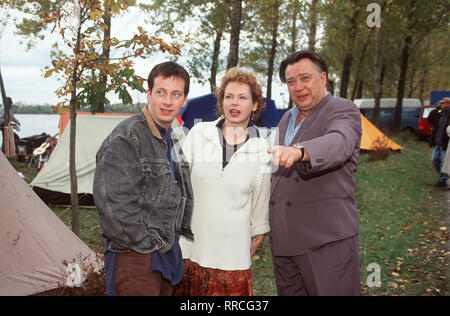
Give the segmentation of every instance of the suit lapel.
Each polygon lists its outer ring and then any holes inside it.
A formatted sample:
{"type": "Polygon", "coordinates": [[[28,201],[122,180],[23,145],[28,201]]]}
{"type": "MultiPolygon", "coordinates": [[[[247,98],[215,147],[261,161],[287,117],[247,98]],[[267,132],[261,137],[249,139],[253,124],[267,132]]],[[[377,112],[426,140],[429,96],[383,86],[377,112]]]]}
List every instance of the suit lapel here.
{"type": "MultiPolygon", "coordinates": [[[[311,129],[314,125],[319,116],[319,114],[325,105],[330,101],[332,97],[329,92],[309,114],[304,120],[297,133],[293,139],[292,143],[297,143],[301,142],[303,138],[311,129]]],[[[290,115],[286,115],[283,120],[279,124],[279,132],[280,136],[278,139],[280,145],[284,145],[284,140],[286,133],[288,125],[290,115]]],[[[277,176],[272,178],[273,182],[271,188],[271,197],[275,189],[279,184],[281,180],[290,169],[283,168],[283,170],[277,172],[277,176]]]]}
{"type": "MultiPolygon", "coordinates": [[[[288,114],[283,117],[278,126],[277,137],[275,138],[278,143],[274,145],[280,145],[280,146],[284,145],[284,139],[286,135],[290,114],[288,114]]],[[[281,178],[286,171],[288,169],[282,168],[285,170],[281,171],[277,171],[277,173],[279,173],[277,177],[273,177],[273,175],[272,174],[272,179],[277,182],[272,183],[271,188],[271,197],[272,195],[274,190],[278,185],[281,180],[281,178]]]]}

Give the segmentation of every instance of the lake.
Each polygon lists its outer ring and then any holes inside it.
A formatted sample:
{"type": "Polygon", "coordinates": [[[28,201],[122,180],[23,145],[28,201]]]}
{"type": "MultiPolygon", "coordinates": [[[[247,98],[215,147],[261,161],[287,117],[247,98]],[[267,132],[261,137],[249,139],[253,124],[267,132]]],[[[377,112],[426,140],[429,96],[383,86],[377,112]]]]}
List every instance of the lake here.
{"type": "MultiPolygon", "coordinates": [[[[58,127],[60,115],[58,114],[13,114],[20,122],[20,131],[14,131],[22,138],[42,133],[44,132],[53,136],[54,136],[60,132],[58,127]]],[[[3,142],[2,137],[2,133],[0,133],[0,145],[3,142]]]]}
{"type": "Polygon", "coordinates": [[[53,136],[60,132],[58,127],[60,115],[58,114],[15,114],[15,116],[20,122],[20,132],[15,131],[21,138],[30,136],[43,133],[44,132],[53,136]]]}

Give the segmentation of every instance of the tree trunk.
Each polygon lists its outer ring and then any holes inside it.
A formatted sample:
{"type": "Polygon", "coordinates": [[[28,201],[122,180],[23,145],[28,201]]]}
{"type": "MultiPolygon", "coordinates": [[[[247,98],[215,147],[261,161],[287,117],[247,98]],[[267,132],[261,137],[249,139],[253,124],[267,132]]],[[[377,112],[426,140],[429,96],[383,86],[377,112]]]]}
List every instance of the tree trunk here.
{"type": "MultiPolygon", "coordinates": [[[[105,11],[103,17],[105,25],[104,30],[104,37],[103,41],[104,45],[103,52],[101,57],[102,61],[109,61],[110,57],[110,51],[111,29],[111,7],[105,7],[105,11]]],[[[102,86],[101,91],[99,104],[96,112],[101,113],[105,113],[106,86],[108,77],[106,73],[100,73],[100,78],[99,80],[102,86]]]]}
{"type": "MultiPolygon", "coordinates": [[[[79,214],[78,191],[77,179],[76,164],[76,121],[77,113],[76,115],[77,105],[77,97],[78,69],[78,61],[74,66],[72,77],[72,85],[73,89],[71,94],[70,107],[70,132],[69,155],[69,166],[70,174],[71,192],[72,214],[72,230],[78,237],[80,233],[79,214]]],[[[81,18],[80,20],[77,32],[77,38],[75,47],[74,52],[77,56],[80,52],[81,32],[81,18]]]]}
{"type": "Polygon", "coordinates": [[[317,24],[317,14],[318,16],[317,8],[319,0],[312,0],[310,12],[310,21],[308,39],[308,49],[314,51],[315,51],[316,40],[317,24]]]}
{"type": "Polygon", "coordinates": [[[357,22],[357,18],[359,14],[359,9],[357,4],[355,0],[352,1],[353,11],[353,15],[349,23],[349,35],[346,52],[343,65],[343,69],[342,73],[340,91],[340,97],[347,98],[347,94],[348,86],[350,78],[353,56],[354,44],[356,36],[357,22]]]}
{"type": "Polygon", "coordinates": [[[0,89],[2,97],[2,102],[4,106],[5,111],[4,114],[5,122],[8,122],[7,119],[9,117],[9,113],[10,112],[6,111],[7,103],[7,96],[5,90],[4,84],[1,72],[1,68],[0,70],[0,89]]]}
{"type": "Polygon", "coordinates": [[[267,92],[266,94],[267,98],[271,98],[272,84],[274,68],[275,54],[276,56],[277,41],[279,21],[279,8],[281,4],[278,0],[276,0],[273,7],[274,13],[274,17],[272,21],[272,40],[270,53],[268,61],[267,84],[267,92]]]}
{"type": "Polygon", "coordinates": [[[424,98],[423,98],[425,86],[426,81],[428,72],[428,67],[427,67],[423,70],[423,74],[420,83],[420,87],[419,98],[421,102],[422,106],[424,103],[424,98]]]}
{"type": "Polygon", "coordinates": [[[241,24],[242,2],[244,0],[234,0],[231,15],[231,28],[230,45],[230,49],[228,59],[227,69],[238,66],[239,48],[239,41],[241,24]]]}
{"type": "Polygon", "coordinates": [[[366,40],[363,47],[360,58],[358,59],[357,70],[355,75],[355,79],[354,86],[352,92],[352,96],[351,98],[352,102],[355,98],[360,98],[356,95],[360,93],[358,91],[359,87],[358,85],[362,83],[361,75],[363,63],[364,61],[368,46],[373,33],[372,34],[372,30],[369,35],[369,36],[366,37],[366,40]]]}
{"type": "Polygon", "coordinates": [[[377,32],[376,48],[375,57],[375,79],[374,96],[375,102],[374,109],[372,117],[372,123],[378,127],[379,123],[380,106],[381,92],[382,80],[381,76],[382,72],[381,58],[382,50],[382,40],[381,27],[377,32]]]}
{"type": "Polygon", "coordinates": [[[397,95],[397,99],[395,108],[394,121],[393,132],[399,132],[401,129],[402,110],[402,106],[404,95],[405,90],[407,67],[408,69],[409,50],[412,42],[412,38],[409,34],[404,41],[404,46],[402,51],[402,55],[400,63],[400,73],[398,83],[397,95]]]}
{"type": "Polygon", "coordinates": [[[359,83],[358,85],[356,97],[357,99],[361,99],[363,95],[364,80],[362,78],[360,81],[359,79],[359,83]]]}
{"type": "Polygon", "coordinates": [[[214,43],[214,48],[212,61],[211,68],[210,79],[210,83],[211,93],[215,93],[217,86],[216,80],[219,63],[218,61],[219,59],[220,50],[221,42],[223,35],[223,29],[222,31],[221,29],[216,31],[216,35],[214,43]]]}
{"type": "MultiPolygon", "coordinates": [[[[413,38],[411,33],[405,37],[404,41],[404,45],[402,50],[402,54],[400,62],[400,73],[398,82],[397,93],[397,99],[395,108],[393,132],[400,132],[401,128],[402,114],[402,108],[405,89],[406,82],[406,78],[408,67],[408,62],[410,54],[410,50],[412,43],[413,38]]],[[[411,30],[413,26],[412,23],[414,23],[415,7],[416,0],[411,0],[410,7],[407,19],[409,25],[408,29],[411,30]]]]}
{"type": "MultiPolygon", "coordinates": [[[[292,11],[292,19],[291,38],[291,49],[290,51],[292,54],[296,52],[297,48],[297,41],[298,31],[296,23],[299,12],[299,10],[298,6],[294,6],[294,8],[292,11]]],[[[288,109],[290,109],[293,107],[293,103],[292,99],[289,98],[288,109]]]]}
{"type": "Polygon", "coordinates": [[[327,89],[330,93],[330,94],[334,96],[335,82],[329,78],[328,77],[327,84],[327,89]]]}
{"type": "Polygon", "coordinates": [[[414,86],[414,80],[416,76],[416,70],[417,69],[413,68],[410,73],[409,78],[409,84],[407,96],[408,98],[412,98],[414,92],[417,87],[418,86],[414,86]]]}

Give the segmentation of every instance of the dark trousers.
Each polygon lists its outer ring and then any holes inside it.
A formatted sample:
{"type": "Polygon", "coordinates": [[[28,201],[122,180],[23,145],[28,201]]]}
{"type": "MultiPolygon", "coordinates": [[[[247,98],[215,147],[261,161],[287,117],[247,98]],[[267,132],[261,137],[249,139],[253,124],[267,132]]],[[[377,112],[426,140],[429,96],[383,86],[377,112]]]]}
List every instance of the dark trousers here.
{"type": "Polygon", "coordinates": [[[275,277],[277,285],[278,295],[283,296],[361,296],[358,238],[355,236],[350,238],[335,242],[330,243],[313,252],[303,255],[291,257],[273,257],[275,277]]]}
{"type": "Polygon", "coordinates": [[[170,282],[165,279],[158,273],[153,273],[151,269],[151,254],[143,254],[134,251],[126,252],[117,253],[114,276],[116,292],[118,296],[172,296],[173,288],[170,284],[170,282]]]}

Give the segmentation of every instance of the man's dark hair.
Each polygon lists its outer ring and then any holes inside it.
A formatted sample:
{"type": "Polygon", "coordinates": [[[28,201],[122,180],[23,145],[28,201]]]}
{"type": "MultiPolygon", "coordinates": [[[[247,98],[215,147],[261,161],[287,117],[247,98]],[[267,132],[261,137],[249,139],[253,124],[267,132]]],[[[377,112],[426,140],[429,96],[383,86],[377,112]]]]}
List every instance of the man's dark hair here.
{"type": "Polygon", "coordinates": [[[184,91],[184,95],[187,96],[189,92],[190,84],[190,77],[188,73],[185,68],[178,64],[174,62],[165,62],[155,66],[151,71],[148,77],[148,88],[152,91],[154,83],[155,78],[159,76],[166,78],[174,77],[178,77],[183,79],[185,83],[184,91]]]}
{"type": "Polygon", "coordinates": [[[303,50],[290,55],[281,62],[279,72],[280,80],[284,83],[286,83],[286,76],[285,72],[288,65],[292,65],[296,63],[302,59],[306,58],[312,61],[318,67],[319,73],[325,72],[328,78],[328,67],[325,61],[316,53],[311,50],[303,50]]]}

